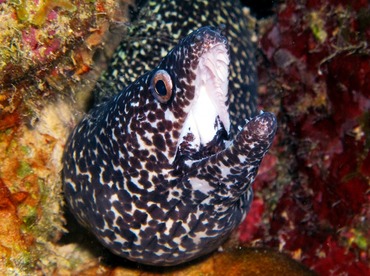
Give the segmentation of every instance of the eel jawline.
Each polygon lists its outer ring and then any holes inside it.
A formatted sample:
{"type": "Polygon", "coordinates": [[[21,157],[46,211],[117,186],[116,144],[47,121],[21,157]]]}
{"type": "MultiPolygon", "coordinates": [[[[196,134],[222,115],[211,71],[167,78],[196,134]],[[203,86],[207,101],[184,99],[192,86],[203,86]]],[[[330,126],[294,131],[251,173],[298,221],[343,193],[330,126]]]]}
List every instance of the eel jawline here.
{"type": "Polygon", "coordinates": [[[190,168],[190,172],[196,172],[195,174],[190,173],[189,183],[192,183],[194,189],[197,189],[206,194],[213,194],[221,197],[230,199],[232,201],[239,200],[240,196],[247,190],[257,174],[260,163],[262,159],[267,152],[271,145],[276,132],[277,126],[276,117],[271,113],[265,112],[251,119],[236,136],[234,140],[223,150],[207,158],[195,161],[187,159],[186,163],[190,168]],[[215,181],[204,182],[204,179],[209,179],[210,174],[214,176],[215,181]]]}

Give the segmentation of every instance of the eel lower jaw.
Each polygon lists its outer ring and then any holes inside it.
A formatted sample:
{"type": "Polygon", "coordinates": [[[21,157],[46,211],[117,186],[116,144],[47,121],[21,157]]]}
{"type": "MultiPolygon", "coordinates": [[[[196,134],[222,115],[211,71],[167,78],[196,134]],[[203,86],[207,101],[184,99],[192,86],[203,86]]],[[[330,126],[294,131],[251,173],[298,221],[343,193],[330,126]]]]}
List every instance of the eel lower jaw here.
{"type": "Polygon", "coordinates": [[[217,130],[212,140],[211,140],[205,145],[201,144],[195,148],[193,145],[194,140],[196,139],[192,133],[188,133],[188,135],[184,137],[182,143],[179,145],[178,152],[180,159],[185,160],[198,160],[209,157],[225,149],[229,135],[225,128],[224,128],[222,123],[217,116],[214,124],[219,126],[217,126],[217,130]]]}
{"type": "Polygon", "coordinates": [[[276,118],[272,113],[266,112],[262,113],[249,120],[239,132],[232,141],[228,141],[224,149],[204,158],[197,160],[187,160],[183,163],[188,169],[188,175],[192,175],[189,180],[194,189],[198,189],[204,193],[214,193],[216,191],[231,199],[236,199],[243,194],[253,181],[257,173],[259,165],[265,155],[272,144],[277,128],[277,122],[276,118]],[[212,176],[224,184],[225,189],[219,188],[215,189],[212,183],[207,183],[203,180],[209,178],[209,172],[206,168],[210,166],[217,175],[212,176]]]}

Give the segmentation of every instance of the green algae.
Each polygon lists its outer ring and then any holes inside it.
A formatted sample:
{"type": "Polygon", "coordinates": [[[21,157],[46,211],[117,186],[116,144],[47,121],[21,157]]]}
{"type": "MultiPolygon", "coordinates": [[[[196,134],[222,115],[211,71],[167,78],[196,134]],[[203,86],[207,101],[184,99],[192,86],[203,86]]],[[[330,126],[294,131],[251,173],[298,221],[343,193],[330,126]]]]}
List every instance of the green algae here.
{"type": "Polygon", "coordinates": [[[21,160],[17,171],[17,175],[21,178],[23,178],[33,173],[33,170],[31,166],[25,161],[21,160]]]}
{"type": "Polygon", "coordinates": [[[309,26],[316,40],[320,43],[324,43],[328,36],[327,32],[325,30],[325,21],[324,21],[320,12],[314,11],[309,14],[309,26]]]}

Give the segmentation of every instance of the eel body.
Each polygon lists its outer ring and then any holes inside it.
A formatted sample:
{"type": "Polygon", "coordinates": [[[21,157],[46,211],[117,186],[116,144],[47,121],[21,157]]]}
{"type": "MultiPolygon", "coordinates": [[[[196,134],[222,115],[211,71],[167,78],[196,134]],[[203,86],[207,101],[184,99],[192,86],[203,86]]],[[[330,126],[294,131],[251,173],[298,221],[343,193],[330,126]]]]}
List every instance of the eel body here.
{"type": "MultiPolygon", "coordinates": [[[[159,1],[154,5],[150,0],[146,6],[153,18],[149,26],[161,35],[151,41],[147,40],[143,51],[136,49],[139,39],[125,40],[117,51],[110,68],[102,78],[95,91],[98,104],[85,116],[72,133],[67,143],[63,160],[64,193],[69,207],[80,223],[86,227],[98,238],[100,242],[116,254],[137,262],[153,265],[174,265],[188,261],[208,253],[218,248],[245,217],[252,199],[251,184],[256,176],[259,164],[271,145],[277,126],[275,117],[270,112],[255,114],[255,67],[248,32],[242,32],[247,25],[232,10],[228,13],[224,8],[235,1],[159,1]],[[205,12],[208,17],[210,12],[223,13],[221,22],[210,22],[226,24],[222,31],[213,27],[200,27],[206,19],[195,20],[205,12]],[[180,20],[173,17],[173,13],[178,14],[178,9],[192,14],[182,14],[192,22],[191,26],[171,25],[165,23],[180,20]],[[161,52],[173,44],[177,37],[166,42],[162,37],[170,37],[172,33],[183,37],[166,55],[161,52]],[[139,60],[144,64],[141,69],[129,67],[130,61],[134,64],[139,60]],[[114,94],[106,101],[100,92],[105,90],[114,94]],[[131,76],[141,74],[134,81],[131,76]],[[175,3],[177,9],[168,9],[175,3]],[[208,4],[202,11],[199,6],[208,4]],[[223,21],[231,15],[231,21],[223,21]],[[193,5],[191,12],[186,6],[193,5]],[[133,48],[126,49],[131,42],[133,48]],[[190,28],[195,30],[188,35],[190,28]]],[[[154,38],[148,34],[144,37],[154,38]]]]}

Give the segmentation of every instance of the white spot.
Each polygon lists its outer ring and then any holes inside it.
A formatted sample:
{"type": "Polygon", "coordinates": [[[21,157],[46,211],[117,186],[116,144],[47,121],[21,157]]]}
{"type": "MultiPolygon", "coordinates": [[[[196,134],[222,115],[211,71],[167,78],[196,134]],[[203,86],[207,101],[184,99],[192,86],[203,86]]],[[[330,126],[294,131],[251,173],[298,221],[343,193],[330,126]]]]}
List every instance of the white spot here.
{"type": "Polygon", "coordinates": [[[192,186],[193,190],[198,190],[202,192],[203,193],[207,194],[213,189],[206,180],[195,178],[190,178],[189,181],[192,186]]]}

